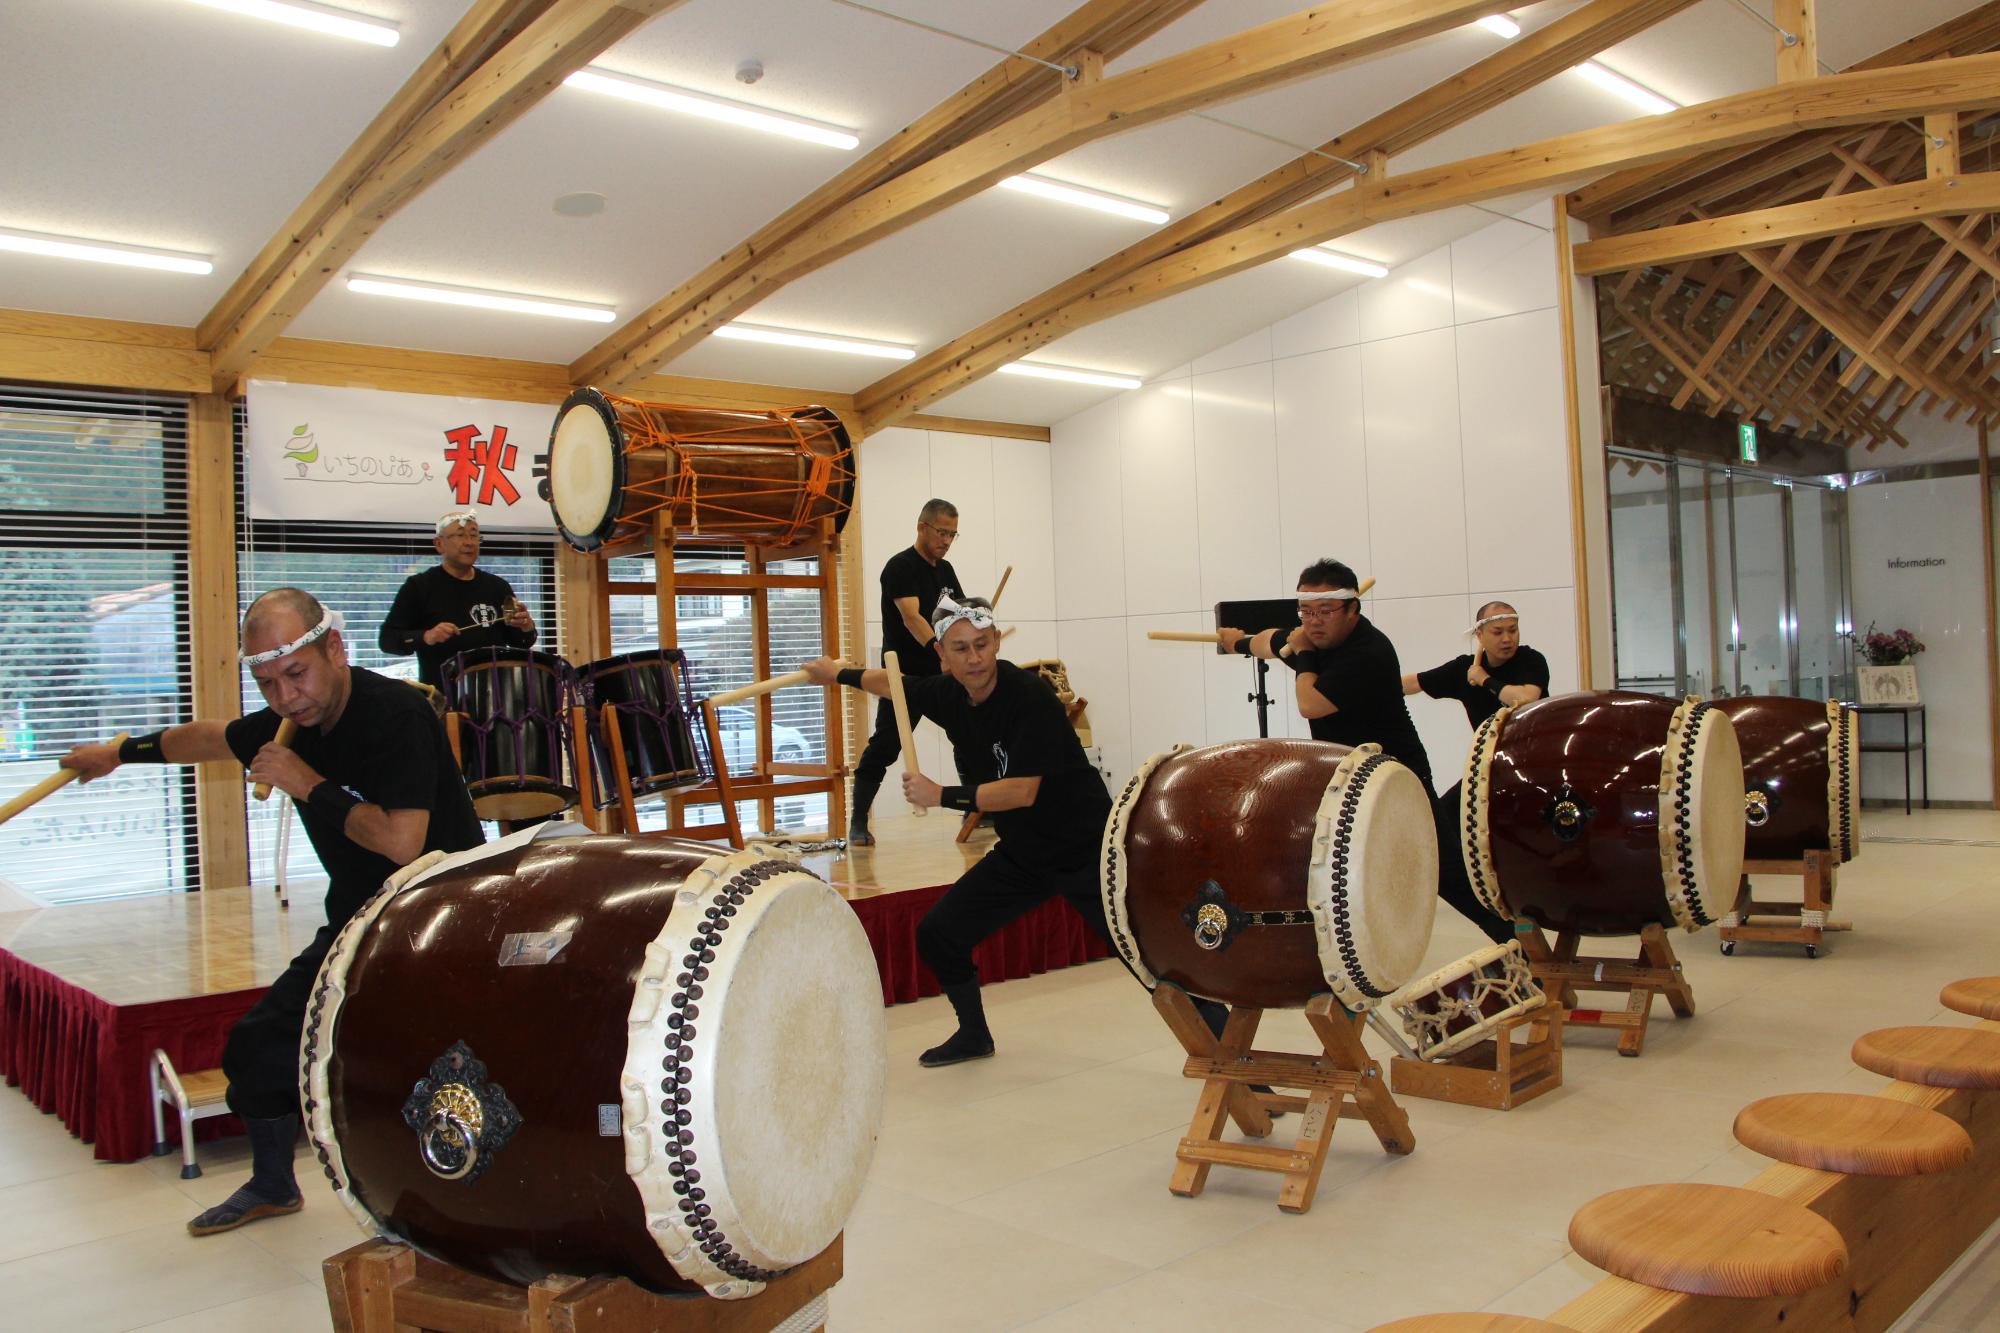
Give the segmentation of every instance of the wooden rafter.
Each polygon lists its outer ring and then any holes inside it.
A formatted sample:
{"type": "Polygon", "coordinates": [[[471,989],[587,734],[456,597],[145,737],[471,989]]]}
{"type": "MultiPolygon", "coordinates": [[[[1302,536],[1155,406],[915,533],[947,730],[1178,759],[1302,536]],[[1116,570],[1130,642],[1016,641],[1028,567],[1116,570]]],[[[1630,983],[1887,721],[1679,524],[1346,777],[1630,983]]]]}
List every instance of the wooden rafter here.
{"type": "MultiPolygon", "coordinates": [[[[511,124],[572,73],[654,16],[681,4],[684,0],[551,0],[536,16],[469,69],[451,69],[457,80],[438,93],[447,73],[438,69],[426,87],[437,94],[388,144],[357,145],[343,161],[353,170],[338,182],[325,182],[299,211],[316,219],[310,229],[265,247],[271,263],[239,284],[204,324],[199,344],[210,352],[218,382],[233,380],[276,338],[381,224],[459,161],[511,124]]],[[[475,29],[493,39],[510,30],[512,21],[500,6],[481,8],[475,29]]],[[[422,91],[407,87],[376,124],[414,110],[422,91]]]]}
{"type": "Polygon", "coordinates": [[[1054,98],[888,180],[823,219],[723,284],[708,290],[689,309],[610,362],[600,382],[613,389],[637,380],[741,313],[802,276],[1049,159],[1103,138],[1335,68],[1506,8],[1505,0],[1351,0],[1347,4],[1293,14],[1119,75],[1078,78],[1054,98]]]}

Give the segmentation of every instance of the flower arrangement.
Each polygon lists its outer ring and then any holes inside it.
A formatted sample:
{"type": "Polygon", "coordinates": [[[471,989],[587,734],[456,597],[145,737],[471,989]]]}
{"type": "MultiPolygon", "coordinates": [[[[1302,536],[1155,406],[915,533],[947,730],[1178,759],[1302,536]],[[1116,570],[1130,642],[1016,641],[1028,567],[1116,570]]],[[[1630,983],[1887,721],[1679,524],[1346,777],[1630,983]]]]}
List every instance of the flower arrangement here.
{"type": "Polygon", "coordinates": [[[1863,654],[1870,666],[1892,666],[1904,664],[1917,654],[1926,650],[1926,646],[1910,631],[1899,628],[1891,632],[1878,632],[1872,622],[1860,645],[1863,654]]]}

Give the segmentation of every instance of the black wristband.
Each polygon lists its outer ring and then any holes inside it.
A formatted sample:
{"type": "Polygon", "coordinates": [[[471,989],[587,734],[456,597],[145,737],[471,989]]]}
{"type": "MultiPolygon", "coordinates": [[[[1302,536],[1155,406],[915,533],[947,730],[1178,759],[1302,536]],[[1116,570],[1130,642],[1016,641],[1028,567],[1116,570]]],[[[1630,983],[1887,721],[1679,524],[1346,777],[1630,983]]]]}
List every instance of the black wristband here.
{"type": "Polygon", "coordinates": [[[862,688],[864,671],[860,668],[850,667],[840,669],[836,674],[836,683],[842,686],[854,688],[862,688]]]}
{"type": "Polygon", "coordinates": [[[1254,657],[1253,645],[1254,635],[1245,633],[1238,641],[1234,650],[1239,655],[1254,657]]]}
{"type": "Polygon", "coordinates": [[[964,812],[977,812],[976,797],[977,786],[955,785],[943,788],[940,800],[940,805],[947,808],[964,812]]]}
{"type": "Polygon", "coordinates": [[[307,805],[330,822],[337,831],[343,829],[351,812],[362,802],[331,779],[326,779],[313,788],[307,797],[307,805]]]}
{"type": "Polygon", "coordinates": [[[164,729],[143,736],[129,737],[120,744],[117,757],[120,763],[151,763],[162,764],[170,762],[163,754],[164,729]]]}
{"type": "Polygon", "coordinates": [[[1295,673],[1301,672],[1306,669],[1301,660],[1308,650],[1300,649],[1289,654],[1281,653],[1277,655],[1276,660],[1286,666],[1295,673]]]}
{"type": "Polygon", "coordinates": [[[1497,699],[1500,695],[1505,686],[1490,674],[1483,683],[1483,687],[1497,699]]]}

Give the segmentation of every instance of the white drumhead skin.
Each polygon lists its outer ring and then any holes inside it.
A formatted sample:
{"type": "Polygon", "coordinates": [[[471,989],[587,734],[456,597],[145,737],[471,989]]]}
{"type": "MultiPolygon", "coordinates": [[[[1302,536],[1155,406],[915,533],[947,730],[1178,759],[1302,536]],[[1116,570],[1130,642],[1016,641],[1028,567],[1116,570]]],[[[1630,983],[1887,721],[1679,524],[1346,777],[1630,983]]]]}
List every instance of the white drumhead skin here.
{"type": "Polygon", "coordinates": [[[1723,712],[1690,699],[1676,711],[1662,752],[1658,818],[1663,878],[1670,908],[1677,922],[1692,933],[1711,923],[1733,903],[1742,872],[1747,828],[1743,815],[1744,780],[1740,749],[1732,724],[1723,712]]]}
{"type": "Polygon", "coordinates": [[[612,507],[613,442],[601,411],[589,403],[577,403],[564,412],[553,431],[549,462],[551,506],[559,523],[570,532],[583,536],[596,532],[612,507]]]}
{"type": "Polygon", "coordinates": [[[1357,1012],[1372,1008],[1410,976],[1429,948],[1437,902],[1438,861],[1429,794],[1422,780],[1400,763],[1384,759],[1362,773],[1365,762],[1378,756],[1379,746],[1358,747],[1337,769],[1320,807],[1307,887],[1323,969],[1334,994],[1346,1007],[1357,1012]],[[1350,809],[1352,824],[1343,844],[1337,823],[1350,809]],[[1345,911],[1337,899],[1344,893],[1345,911]]]}

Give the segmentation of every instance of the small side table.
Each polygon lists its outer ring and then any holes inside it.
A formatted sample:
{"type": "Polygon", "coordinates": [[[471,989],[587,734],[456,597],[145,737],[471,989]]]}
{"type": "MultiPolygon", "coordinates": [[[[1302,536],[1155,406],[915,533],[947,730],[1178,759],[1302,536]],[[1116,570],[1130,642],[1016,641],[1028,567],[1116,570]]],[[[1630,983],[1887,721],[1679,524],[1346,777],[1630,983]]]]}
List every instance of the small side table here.
{"type": "Polygon", "coordinates": [[[1918,757],[1920,778],[1923,791],[1922,806],[1929,809],[1927,749],[1928,727],[1924,704],[1869,704],[1854,706],[1854,711],[1861,715],[1900,715],[1902,719],[1902,733],[1900,742],[1890,740],[1862,741],[1859,748],[1863,753],[1902,753],[1906,816],[1911,812],[1912,792],[1910,760],[1913,753],[1918,757]],[[1913,740],[1911,731],[1911,715],[1917,718],[1918,732],[1913,740]]]}

